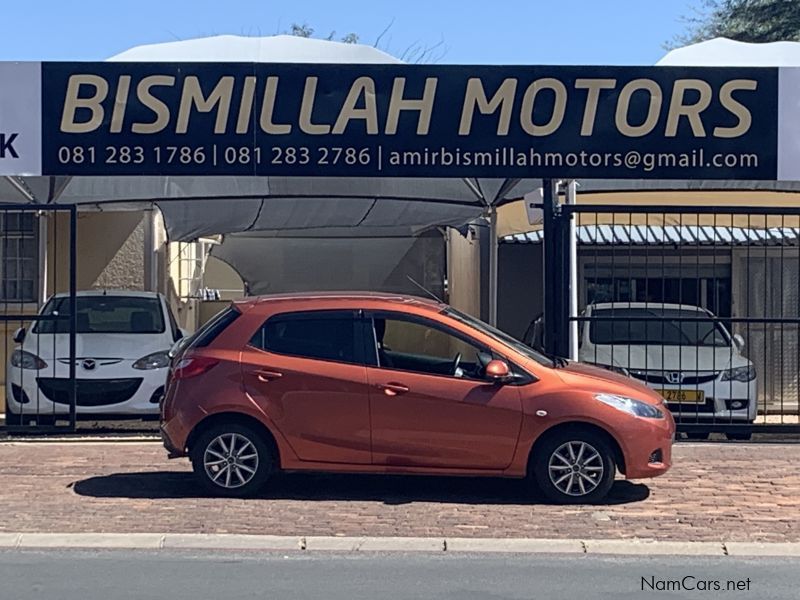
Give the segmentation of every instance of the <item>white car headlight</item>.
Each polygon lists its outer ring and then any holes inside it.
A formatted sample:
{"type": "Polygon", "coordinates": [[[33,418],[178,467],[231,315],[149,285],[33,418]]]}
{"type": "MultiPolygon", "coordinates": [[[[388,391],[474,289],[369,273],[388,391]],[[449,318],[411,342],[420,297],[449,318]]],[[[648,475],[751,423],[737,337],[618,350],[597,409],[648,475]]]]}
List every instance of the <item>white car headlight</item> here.
{"type": "Polygon", "coordinates": [[[12,366],[24,369],[41,370],[47,366],[46,362],[33,353],[21,350],[13,350],[10,361],[12,366]]]}
{"type": "Polygon", "coordinates": [[[608,393],[595,394],[595,399],[608,405],[634,416],[647,418],[658,419],[664,418],[664,413],[658,408],[650,404],[635,399],[608,393]]]}
{"type": "Polygon", "coordinates": [[[754,365],[749,365],[747,366],[739,367],[723,371],[721,381],[731,381],[748,382],[754,380],[756,377],[756,371],[754,365]]]}
{"type": "Polygon", "coordinates": [[[170,363],[169,351],[160,351],[158,352],[152,353],[141,358],[136,361],[132,365],[134,369],[143,370],[150,370],[168,367],[170,363]]]}

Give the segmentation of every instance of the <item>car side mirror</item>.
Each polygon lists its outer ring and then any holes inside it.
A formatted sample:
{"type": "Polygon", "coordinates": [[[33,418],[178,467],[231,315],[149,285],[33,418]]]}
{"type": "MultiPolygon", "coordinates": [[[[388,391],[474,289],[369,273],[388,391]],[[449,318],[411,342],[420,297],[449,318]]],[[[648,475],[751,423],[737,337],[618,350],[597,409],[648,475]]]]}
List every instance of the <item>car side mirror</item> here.
{"type": "Polygon", "coordinates": [[[26,327],[20,327],[14,332],[13,339],[14,343],[20,344],[24,342],[26,335],[26,327]]]}
{"type": "Polygon", "coordinates": [[[741,351],[744,349],[745,345],[745,341],[742,335],[741,335],[737,333],[733,335],[733,340],[738,350],[741,351]]]}
{"type": "Polygon", "coordinates": [[[486,378],[496,383],[502,383],[508,381],[511,376],[510,370],[508,365],[504,360],[494,359],[488,363],[485,370],[486,378]]]}

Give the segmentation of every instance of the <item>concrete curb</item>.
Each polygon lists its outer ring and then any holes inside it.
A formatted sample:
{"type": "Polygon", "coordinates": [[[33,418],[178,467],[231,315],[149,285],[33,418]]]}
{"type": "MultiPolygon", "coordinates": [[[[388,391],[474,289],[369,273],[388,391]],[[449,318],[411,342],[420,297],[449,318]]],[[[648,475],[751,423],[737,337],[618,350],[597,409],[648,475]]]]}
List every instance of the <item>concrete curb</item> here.
{"type": "Polygon", "coordinates": [[[0,532],[0,549],[43,549],[66,548],[101,549],[141,549],[152,550],[175,549],[236,550],[297,552],[308,551],[361,552],[496,553],[551,554],[712,556],[773,556],[800,557],[800,542],[759,543],[755,542],[690,542],[635,539],[602,540],[544,539],[516,538],[464,538],[289,536],[223,534],[120,533],[28,533],[0,532]]]}

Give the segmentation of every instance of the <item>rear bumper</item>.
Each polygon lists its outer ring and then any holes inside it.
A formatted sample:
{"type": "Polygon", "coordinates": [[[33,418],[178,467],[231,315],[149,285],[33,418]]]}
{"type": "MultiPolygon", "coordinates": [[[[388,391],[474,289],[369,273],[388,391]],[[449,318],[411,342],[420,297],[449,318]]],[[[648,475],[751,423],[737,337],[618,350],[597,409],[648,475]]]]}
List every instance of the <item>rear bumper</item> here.
{"type": "Polygon", "coordinates": [[[185,452],[177,447],[170,437],[166,427],[163,423],[160,428],[160,434],[163,445],[168,454],[168,458],[178,458],[186,456],[185,452]]]}

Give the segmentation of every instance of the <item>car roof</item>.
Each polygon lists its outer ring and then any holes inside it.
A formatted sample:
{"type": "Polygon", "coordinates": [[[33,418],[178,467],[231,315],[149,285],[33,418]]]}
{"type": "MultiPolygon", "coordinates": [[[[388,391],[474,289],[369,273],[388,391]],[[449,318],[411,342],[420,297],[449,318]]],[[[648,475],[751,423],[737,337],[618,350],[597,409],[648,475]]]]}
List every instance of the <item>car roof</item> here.
{"type": "Polygon", "coordinates": [[[257,305],[261,306],[282,303],[290,304],[294,303],[313,304],[315,300],[327,305],[340,305],[344,307],[350,304],[375,308],[382,307],[387,308],[403,306],[407,307],[412,306],[419,309],[439,312],[445,308],[445,304],[437,300],[411,295],[386,292],[360,291],[320,291],[318,292],[302,292],[274,294],[249,297],[233,302],[241,307],[257,305]]]}
{"type": "Polygon", "coordinates": [[[586,306],[594,310],[614,309],[627,308],[658,309],[683,310],[697,312],[708,312],[704,308],[693,305],[655,302],[611,302],[609,303],[597,303],[586,306]]]}
{"type": "MultiPolygon", "coordinates": [[[[101,297],[105,296],[116,297],[142,297],[155,298],[160,297],[160,294],[156,292],[146,291],[124,290],[83,290],[75,292],[77,297],[101,297]]],[[[51,296],[54,298],[60,298],[69,297],[69,293],[58,293],[51,296]]]]}

